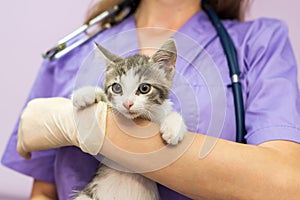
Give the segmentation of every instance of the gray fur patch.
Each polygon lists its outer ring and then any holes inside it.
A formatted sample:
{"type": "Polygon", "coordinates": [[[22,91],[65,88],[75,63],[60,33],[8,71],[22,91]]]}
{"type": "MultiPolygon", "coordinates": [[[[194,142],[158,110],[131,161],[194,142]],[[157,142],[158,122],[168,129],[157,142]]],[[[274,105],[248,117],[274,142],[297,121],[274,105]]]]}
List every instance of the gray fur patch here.
{"type": "MultiPolygon", "coordinates": [[[[168,40],[151,58],[144,55],[134,55],[124,59],[110,52],[99,45],[97,45],[99,49],[109,61],[105,75],[104,86],[104,90],[115,111],[132,118],[140,117],[158,122],[164,117],[165,113],[171,111],[171,103],[168,99],[172,86],[177,52],[174,40],[168,40]],[[114,93],[111,88],[114,83],[120,84],[122,88],[122,93],[114,93]],[[150,90],[144,91],[140,87],[141,83],[151,86],[150,90]],[[126,106],[129,102],[133,103],[131,109],[126,106]],[[133,109],[134,105],[137,108],[133,109]]],[[[106,199],[115,199],[116,195],[120,199],[127,195],[126,199],[159,199],[156,183],[138,174],[130,174],[116,171],[101,164],[96,175],[92,181],[80,192],[75,196],[81,195],[89,197],[92,199],[99,200],[108,196],[106,199]],[[124,191],[130,191],[134,191],[129,193],[124,193],[124,191]]]]}
{"type": "Polygon", "coordinates": [[[126,58],[119,62],[117,62],[112,66],[108,66],[111,68],[107,72],[105,82],[105,91],[108,97],[108,100],[112,102],[113,100],[113,95],[107,89],[114,83],[116,79],[120,79],[120,77],[125,76],[129,70],[133,69],[135,75],[138,79],[140,83],[144,83],[143,82],[151,84],[155,88],[148,96],[150,102],[157,104],[162,104],[165,99],[167,99],[170,92],[170,89],[172,85],[173,75],[167,74],[163,68],[157,64],[152,62],[148,56],[139,55],[136,55],[126,58]]]}

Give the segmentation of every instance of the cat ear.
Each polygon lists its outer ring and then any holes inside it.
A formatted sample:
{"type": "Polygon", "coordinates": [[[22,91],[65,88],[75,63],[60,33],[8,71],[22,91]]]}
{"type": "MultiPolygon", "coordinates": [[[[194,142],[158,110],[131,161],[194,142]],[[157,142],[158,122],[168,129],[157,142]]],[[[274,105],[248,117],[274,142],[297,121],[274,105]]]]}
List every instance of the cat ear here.
{"type": "Polygon", "coordinates": [[[171,38],[164,42],[162,46],[153,54],[151,58],[154,63],[158,63],[160,66],[164,66],[166,71],[166,72],[170,72],[174,70],[177,57],[177,49],[175,44],[175,40],[171,38]]]}
{"type": "Polygon", "coordinates": [[[112,62],[114,63],[118,61],[121,61],[122,59],[122,58],[112,53],[108,50],[102,46],[95,42],[95,44],[97,48],[102,54],[106,60],[110,63],[112,62]]]}

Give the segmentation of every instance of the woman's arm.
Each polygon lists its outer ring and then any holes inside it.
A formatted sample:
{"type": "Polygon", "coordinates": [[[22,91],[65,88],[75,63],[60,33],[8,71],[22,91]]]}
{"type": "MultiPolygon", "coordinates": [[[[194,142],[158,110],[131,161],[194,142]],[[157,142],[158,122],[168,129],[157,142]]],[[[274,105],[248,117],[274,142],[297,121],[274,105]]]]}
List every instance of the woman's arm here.
{"type": "MultiPolygon", "coordinates": [[[[149,169],[144,175],[166,186],[194,199],[287,199],[291,200],[300,198],[300,144],[286,141],[270,141],[257,146],[239,144],[234,142],[218,139],[211,152],[204,158],[200,160],[199,153],[205,139],[205,135],[188,132],[182,142],[174,148],[167,148],[168,155],[156,157],[152,155],[165,146],[159,133],[147,139],[139,138],[139,134],[145,134],[144,130],[136,132],[137,136],[132,135],[134,130],[131,125],[127,127],[133,129],[128,134],[124,134],[124,129],[120,129],[111,112],[105,113],[106,109],[101,110],[100,105],[99,123],[104,126],[103,119],[107,119],[105,128],[106,136],[103,144],[89,136],[83,146],[96,146],[103,155],[125,166],[138,172],[145,172],[143,169],[149,169]],[[178,152],[180,156],[176,161],[164,163],[164,167],[160,165],[178,152]],[[138,155],[143,152],[143,157],[138,155]]],[[[36,151],[70,145],[78,145],[78,136],[73,130],[77,127],[72,123],[57,123],[57,119],[74,119],[71,100],[57,98],[53,98],[33,102],[25,109],[26,115],[22,115],[22,125],[19,130],[18,141],[18,149],[24,156],[26,152],[36,151]],[[58,136],[66,141],[57,140],[58,136]]],[[[149,123],[144,121],[140,122],[149,123]]]]}
{"type": "MultiPolygon", "coordinates": [[[[180,158],[166,167],[150,172],[143,174],[146,176],[170,188],[194,199],[287,199],[291,200],[300,198],[300,145],[296,143],[285,141],[272,141],[264,143],[258,146],[246,145],[219,139],[209,155],[202,159],[199,158],[200,149],[205,137],[205,135],[188,132],[184,140],[174,150],[185,144],[185,140],[193,139],[192,143],[180,158]]],[[[124,133],[116,123],[112,114],[108,111],[107,122],[107,136],[101,151],[101,154],[118,162],[132,169],[142,169],[150,164],[137,159],[135,163],[130,157],[133,153],[140,153],[153,152],[160,149],[165,146],[159,134],[158,134],[146,140],[137,138],[124,133]]]]}
{"type": "Polygon", "coordinates": [[[34,179],[33,185],[30,197],[30,200],[57,200],[58,198],[55,184],[49,183],[42,181],[41,181],[34,179]]]}

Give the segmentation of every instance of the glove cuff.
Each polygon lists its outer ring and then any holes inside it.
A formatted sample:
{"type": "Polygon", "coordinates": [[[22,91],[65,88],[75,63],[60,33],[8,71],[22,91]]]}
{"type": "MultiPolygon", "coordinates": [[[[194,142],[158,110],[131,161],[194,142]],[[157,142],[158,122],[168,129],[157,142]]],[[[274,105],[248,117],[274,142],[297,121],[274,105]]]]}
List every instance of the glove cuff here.
{"type": "Polygon", "coordinates": [[[107,103],[103,102],[99,102],[99,103],[76,112],[77,118],[77,132],[78,146],[85,152],[93,155],[97,155],[100,151],[102,147],[104,141],[106,130],[107,103]]]}

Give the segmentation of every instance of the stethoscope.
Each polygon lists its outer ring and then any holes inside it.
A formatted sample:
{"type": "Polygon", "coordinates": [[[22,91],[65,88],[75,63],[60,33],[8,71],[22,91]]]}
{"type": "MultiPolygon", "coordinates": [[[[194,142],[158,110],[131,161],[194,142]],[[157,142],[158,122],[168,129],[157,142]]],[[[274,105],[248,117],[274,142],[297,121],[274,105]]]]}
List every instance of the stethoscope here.
{"type": "MultiPolygon", "coordinates": [[[[134,12],[140,0],[125,0],[120,4],[115,6],[111,9],[103,12],[62,39],[58,43],[55,47],[50,49],[44,54],[42,58],[51,60],[60,58],[74,49],[79,46],[83,44],[96,35],[106,29],[111,27],[113,25],[118,23],[128,16],[134,12]],[[98,26],[101,21],[101,27],[96,31],[89,33],[87,32],[93,27],[98,26]],[[79,40],[75,40],[76,37],[81,34],[85,35],[79,40]]],[[[209,17],[219,36],[228,63],[231,81],[231,85],[233,93],[233,97],[235,109],[236,127],[236,142],[242,143],[246,143],[244,137],[246,133],[245,125],[244,120],[245,122],[244,106],[243,102],[242,89],[239,79],[240,72],[238,62],[236,50],[233,43],[231,38],[220,20],[212,7],[204,0],[202,0],[202,7],[209,17]]]]}

